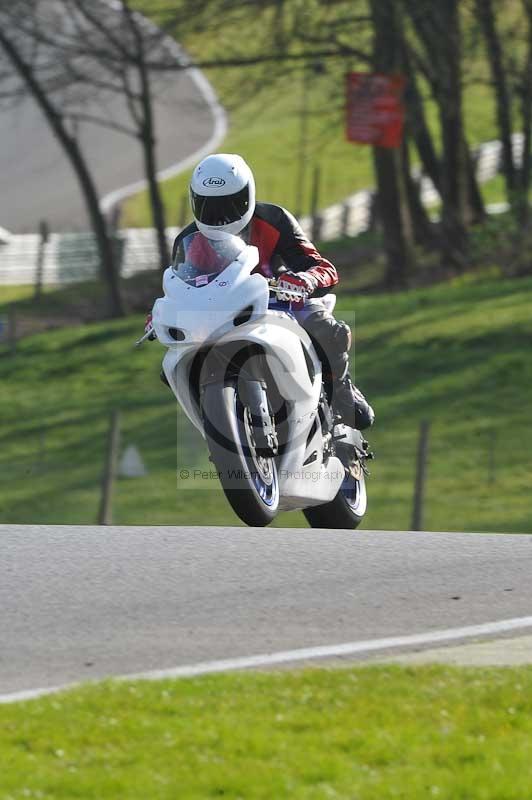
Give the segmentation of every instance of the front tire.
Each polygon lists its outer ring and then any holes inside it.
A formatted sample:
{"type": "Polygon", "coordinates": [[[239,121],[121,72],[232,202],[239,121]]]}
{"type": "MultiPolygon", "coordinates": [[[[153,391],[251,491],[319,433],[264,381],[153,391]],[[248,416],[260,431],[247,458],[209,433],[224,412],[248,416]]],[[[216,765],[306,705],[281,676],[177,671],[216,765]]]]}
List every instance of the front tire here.
{"type": "Polygon", "coordinates": [[[206,385],[203,390],[202,409],[205,433],[212,460],[216,468],[224,492],[232,508],[242,521],[250,526],[262,527],[271,523],[277,514],[279,503],[279,482],[274,458],[256,454],[249,410],[239,399],[236,379],[223,384],[215,383],[206,385]]]}

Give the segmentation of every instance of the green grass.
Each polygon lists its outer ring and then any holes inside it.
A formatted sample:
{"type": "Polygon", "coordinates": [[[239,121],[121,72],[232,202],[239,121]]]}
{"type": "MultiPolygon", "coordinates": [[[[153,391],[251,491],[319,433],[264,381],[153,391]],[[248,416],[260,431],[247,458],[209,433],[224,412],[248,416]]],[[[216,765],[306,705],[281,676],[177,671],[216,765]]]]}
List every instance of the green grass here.
{"type": "MultiPolygon", "coordinates": [[[[369,437],[377,455],[369,485],[370,504],[363,526],[370,529],[409,529],[418,425],[424,417],[432,421],[425,526],[429,530],[532,532],[532,514],[529,497],[532,468],[532,425],[529,412],[532,383],[530,340],[532,333],[532,279],[501,279],[487,271],[482,276],[470,274],[449,284],[395,294],[339,299],[338,315],[356,323],[355,378],[376,409],[377,422],[369,437]]],[[[163,349],[154,342],[136,351],[132,345],[142,329],[142,314],[119,321],[98,323],[36,335],[21,341],[16,356],[0,355],[0,521],[14,523],[93,523],[96,519],[108,421],[111,408],[122,409],[122,443],[138,446],[150,474],[144,479],[118,479],[115,492],[114,521],[124,524],[238,524],[236,518],[213,480],[175,484],[177,468],[209,468],[204,444],[183,419],[158,375],[163,349]]],[[[278,525],[302,525],[301,513],[279,515],[278,525]]]]}
{"type": "Polygon", "coordinates": [[[505,202],[506,198],[504,177],[501,175],[497,175],[482,185],[482,193],[484,201],[487,205],[493,203],[505,202]]]}
{"type": "MultiPolygon", "coordinates": [[[[344,133],[343,90],[345,72],[352,70],[366,70],[367,66],[352,59],[329,59],[322,74],[312,74],[308,84],[307,103],[307,146],[302,208],[298,208],[298,195],[302,108],[302,70],[287,65],[283,75],[276,78],[271,67],[266,76],[262,68],[209,69],[207,75],[223,102],[230,107],[228,135],[218,150],[239,153],[249,162],[255,173],[259,198],[284,205],[296,213],[309,213],[313,170],[319,167],[321,171],[319,207],[324,208],[357,191],[374,185],[371,147],[346,142],[344,133]],[[250,86],[256,87],[251,98],[247,97],[250,86]]],[[[493,92],[476,78],[485,76],[486,66],[482,58],[475,56],[469,59],[466,68],[471,73],[467,77],[464,96],[464,111],[468,141],[473,144],[497,138],[493,92]]],[[[191,53],[206,58],[229,52],[234,43],[234,23],[230,17],[226,25],[217,25],[217,35],[213,37],[182,34],[182,41],[191,53]],[[229,44],[229,49],[223,49],[223,41],[229,44]]],[[[187,194],[191,169],[161,184],[169,225],[179,224],[183,199],[187,194]]],[[[151,224],[148,194],[143,192],[126,202],[122,221],[125,226],[147,226],[151,224]]],[[[252,43],[261,41],[263,24],[255,6],[250,5],[249,16],[239,20],[238,27],[242,40],[252,43]]],[[[425,88],[427,118],[437,142],[439,138],[438,113],[425,88]]],[[[147,14],[156,13],[161,4],[154,10],[142,0],[136,3],[147,14]]],[[[360,26],[357,45],[362,47],[365,34],[360,26]]]]}
{"type": "Polygon", "coordinates": [[[21,286],[8,286],[2,285],[0,291],[0,313],[4,313],[10,304],[33,297],[34,292],[34,287],[25,285],[21,286]]]}
{"type": "Polygon", "coordinates": [[[311,669],[294,672],[232,674],[157,683],[109,682],[34,701],[0,707],[0,799],[41,798],[48,800],[118,800],[204,800],[221,797],[234,799],[347,800],[428,800],[524,800],[532,795],[532,668],[462,669],[441,667],[405,668],[391,666],[344,669],[311,669]]]}

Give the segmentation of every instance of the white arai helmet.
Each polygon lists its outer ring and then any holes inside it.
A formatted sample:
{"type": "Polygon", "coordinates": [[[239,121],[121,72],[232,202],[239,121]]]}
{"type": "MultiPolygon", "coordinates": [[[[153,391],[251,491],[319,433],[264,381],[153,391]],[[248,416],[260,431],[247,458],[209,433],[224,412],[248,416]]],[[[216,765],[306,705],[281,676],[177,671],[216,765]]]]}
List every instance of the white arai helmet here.
{"type": "Polygon", "coordinates": [[[221,239],[227,234],[237,235],[249,224],[255,209],[255,183],[252,171],[241,156],[233,154],[214,154],[208,156],[199,163],[193,173],[190,186],[190,201],[196,225],[203,235],[211,239],[221,239]]]}

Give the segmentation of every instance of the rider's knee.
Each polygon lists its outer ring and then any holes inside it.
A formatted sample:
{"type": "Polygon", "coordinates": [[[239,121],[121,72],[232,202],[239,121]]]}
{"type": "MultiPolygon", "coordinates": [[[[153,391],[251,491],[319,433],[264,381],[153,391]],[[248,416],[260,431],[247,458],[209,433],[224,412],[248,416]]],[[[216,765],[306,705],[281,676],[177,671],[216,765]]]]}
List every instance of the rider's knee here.
{"type": "Polygon", "coordinates": [[[336,320],[333,316],[326,311],[320,311],[311,315],[303,322],[303,326],[314,341],[319,355],[324,367],[324,375],[337,379],[342,379],[348,371],[349,359],[348,353],[351,346],[351,329],[345,322],[336,320]]]}
{"type": "Polygon", "coordinates": [[[364,430],[372,426],[375,420],[375,414],[373,408],[365,400],[365,404],[357,404],[355,413],[356,419],[356,426],[358,430],[364,430]]]}
{"type": "Polygon", "coordinates": [[[320,311],[311,315],[303,322],[303,326],[309,334],[316,339],[323,349],[327,351],[335,349],[339,352],[345,352],[349,351],[352,341],[351,330],[349,326],[346,322],[337,320],[330,314],[326,311],[320,311]]]}

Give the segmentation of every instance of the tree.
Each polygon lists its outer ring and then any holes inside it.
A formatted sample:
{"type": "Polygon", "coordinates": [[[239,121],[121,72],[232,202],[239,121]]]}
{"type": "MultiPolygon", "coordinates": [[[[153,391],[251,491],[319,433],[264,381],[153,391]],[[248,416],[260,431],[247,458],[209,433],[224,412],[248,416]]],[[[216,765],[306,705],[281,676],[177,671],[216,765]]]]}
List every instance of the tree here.
{"type": "Polygon", "coordinates": [[[521,7],[524,17],[518,20],[525,33],[524,37],[514,26],[502,31],[500,8],[494,6],[493,0],[475,0],[475,10],[482,30],[491,79],[496,101],[496,116],[502,148],[502,170],[505,180],[507,199],[522,225],[526,224],[529,216],[529,205],[528,198],[531,178],[532,110],[532,0],[522,0],[521,7]],[[523,133],[523,152],[521,165],[516,158],[512,139],[514,119],[519,121],[515,127],[523,133]]]}
{"type": "Polygon", "coordinates": [[[119,0],[112,6],[99,2],[95,5],[84,0],[59,0],[55,3],[18,0],[19,7],[24,7],[25,14],[11,15],[11,24],[42,56],[36,63],[44,93],[71,125],[77,126],[88,123],[106,126],[136,138],[142,147],[145,173],[149,189],[154,224],[157,234],[161,268],[169,264],[169,251],[165,233],[165,218],[157,177],[155,127],[150,69],[147,64],[156,52],[158,65],[181,70],[185,67],[170,50],[169,41],[160,30],[132,10],[127,0],[119,0]],[[115,114],[115,107],[123,108],[131,123],[124,123],[124,114],[115,114]],[[88,100],[92,104],[87,111],[88,100]]]}
{"type": "Polygon", "coordinates": [[[413,24],[413,29],[422,49],[416,56],[418,65],[429,82],[438,107],[442,141],[441,190],[442,202],[442,239],[445,259],[458,267],[463,267],[467,246],[467,229],[473,217],[470,195],[472,176],[464,128],[462,90],[462,48],[459,0],[440,0],[436,5],[429,0],[403,0],[413,24]]]}
{"type": "Polygon", "coordinates": [[[526,18],[527,48],[524,67],[518,91],[520,96],[523,137],[523,153],[518,185],[519,195],[519,204],[518,209],[520,222],[523,226],[528,223],[530,216],[529,194],[532,177],[532,0],[523,0],[523,4],[526,18]]]}
{"type": "Polygon", "coordinates": [[[425,103],[419,88],[418,79],[414,65],[410,46],[405,36],[402,43],[403,50],[402,61],[406,79],[405,101],[409,131],[415,144],[424,172],[431,180],[437,191],[441,194],[441,166],[430,129],[425,115],[425,103]]]}
{"type": "MultiPolygon", "coordinates": [[[[373,151],[378,193],[378,210],[383,223],[385,249],[388,261],[387,282],[390,287],[398,287],[406,285],[415,265],[413,224],[409,199],[409,187],[406,175],[405,162],[405,148],[386,148],[374,147],[373,151]]],[[[395,73],[401,71],[401,35],[402,17],[397,3],[392,0],[370,0],[370,5],[374,32],[373,53],[373,67],[376,72],[395,73]]]]}
{"type": "Polygon", "coordinates": [[[475,10],[482,29],[486,44],[486,52],[496,99],[496,112],[500,138],[502,147],[502,165],[506,186],[507,197],[512,201],[517,187],[516,172],[513,153],[512,136],[512,111],[511,92],[504,60],[502,43],[497,29],[494,9],[492,0],[475,0],[475,10]]]}
{"type": "MultiPolygon", "coordinates": [[[[195,66],[169,35],[215,28],[220,19],[229,16],[236,21],[244,13],[249,14],[249,5],[241,0],[215,0],[199,5],[189,0],[155,9],[148,4],[159,25],[154,24],[134,10],[131,0],[118,0],[112,5],[101,0],[58,0],[53,4],[44,0],[18,0],[19,9],[25,12],[13,14],[11,21],[41,53],[46,53],[49,63],[42,86],[71,125],[97,124],[106,126],[136,138],[141,145],[154,227],[157,237],[161,269],[168,265],[170,257],[165,231],[165,211],[157,178],[156,129],[153,108],[154,97],[153,74],[177,73],[195,66]],[[125,122],[112,111],[117,104],[124,105],[130,120],[125,122]],[[87,100],[98,101],[101,111],[87,110],[87,100]]],[[[247,42],[239,53],[233,47],[228,58],[224,53],[202,62],[201,66],[249,67],[262,61],[269,62],[269,73],[279,60],[272,48],[275,31],[277,46],[282,46],[278,13],[274,8],[275,13],[263,28],[259,52],[251,52],[247,42]]],[[[251,80],[248,90],[256,92],[257,88],[251,80]]],[[[282,67],[277,63],[276,74],[282,67]]]]}
{"type": "Polygon", "coordinates": [[[97,191],[89,169],[76,137],[69,129],[68,117],[47,90],[46,77],[50,65],[40,50],[20,27],[18,23],[30,10],[25,2],[15,0],[8,9],[0,9],[0,50],[6,62],[11,68],[7,73],[10,78],[12,74],[18,77],[20,84],[18,91],[25,90],[34,98],[61,145],[74,170],[84,197],[94,233],[101,263],[102,274],[108,288],[109,306],[110,313],[114,316],[121,316],[123,312],[118,275],[116,267],[113,241],[108,232],[106,221],[100,209],[97,191]]]}
{"type": "MultiPolygon", "coordinates": [[[[15,0],[15,4],[3,14],[10,31],[16,33],[32,56],[33,72],[41,87],[41,97],[53,110],[47,119],[61,119],[66,133],[86,124],[104,125],[137,138],[142,147],[145,172],[149,190],[154,226],[157,233],[161,267],[166,268],[170,258],[165,231],[165,215],[157,176],[155,123],[154,119],[152,77],[155,72],[176,73],[194,66],[167,35],[167,30],[175,34],[182,28],[190,31],[216,26],[216,21],[229,14],[235,19],[243,13],[248,13],[248,4],[239,0],[224,2],[214,0],[202,5],[186,0],[175,6],[165,6],[155,11],[160,28],[135,12],[129,0],[119,0],[113,5],[98,0],[94,3],[87,0],[58,0],[54,4],[43,0],[15,0]],[[113,107],[119,102],[125,106],[129,115],[129,124],[113,114],[113,107]],[[94,110],[94,100],[100,104],[100,112],[94,110]],[[87,111],[87,101],[92,101],[91,109],[87,111]]],[[[276,12],[264,30],[261,54],[250,53],[249,42],[241,52],[231,51],[229,59],[221,55],[204,62],[205,66],[249,66],[262,61],[269,62],[269,73],[276,63],[276,74],[281,68],[271,46],[274,41],[282,47],[280,32],[280,15],[276,12]]],[[[85,162],[85,179],[80,185],[88,203],[94,201],[87,187],[88,168],[85,162]]],[[[100,238],[102,225],[100,220],[95,230],[100,238]]],[[[59,139],[66,148],[68,140],[64,137],[59,139]]],[[[91,220],[96,219],[92,208],[91,220]]],[[[251,81],[249,89],[256,90],[251,81]]]]}
{"type": "MultiPolygon", "coordinates": [[[[48,44],[58,53],[73,86],[93,88],[104,99],[125,99],[132,127],[130,131],[115,123],[117,129],[135,136],[142,148],[145,175],[148,185],[154,227],[156,231],[161,269],[165,269],[171,259],[166,234],[165,214],[157,178],[156,135],[153,108],[153,94],[149,62],[155,52],[160,63],[182,70],[185,65],[176,61],[175,55],[169,52],[164,32],[133,11],[128,0],[118,0],[115,6],[109,7],[99,4],[96,8],[85,0],[61,0],[63,7],[62,19],[68,20],[59,33],[48,37],[48,44]]],[[[91,121],[97,124],[114,125],[108,115],[98,117],[93,115],[91,121]]],[[[81,109],[72,109],[71,117],[79,121],[88,120],[81,109]]]]}

